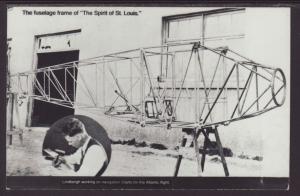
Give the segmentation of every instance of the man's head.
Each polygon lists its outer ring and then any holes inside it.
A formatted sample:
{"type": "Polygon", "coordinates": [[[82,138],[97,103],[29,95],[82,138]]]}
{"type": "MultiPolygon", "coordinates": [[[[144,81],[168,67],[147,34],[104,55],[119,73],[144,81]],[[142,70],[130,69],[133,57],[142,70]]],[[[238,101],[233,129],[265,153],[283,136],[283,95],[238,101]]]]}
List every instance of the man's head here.
{"type": "Polygon", "coordinates": [[[88,135],[85,129],[85,127],[83,123],[79,120],[76,118],[71,118],[66,124],[63,128],[62,131],[63,132],[68,143],[70,145],[76,148],[77,148],[81,147],[84,143],[88,135]]]}

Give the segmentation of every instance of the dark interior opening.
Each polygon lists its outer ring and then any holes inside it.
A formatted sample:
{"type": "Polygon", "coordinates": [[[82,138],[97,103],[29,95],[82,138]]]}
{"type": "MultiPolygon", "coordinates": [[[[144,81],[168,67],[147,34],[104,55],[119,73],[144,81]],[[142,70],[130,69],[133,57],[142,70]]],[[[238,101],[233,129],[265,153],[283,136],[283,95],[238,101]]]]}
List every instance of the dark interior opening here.
{"type": "MultiPolygon", "coordinates": [[[[33,100],[33,110],[31,118],[31,126],[49,126],[59,119],[65,116],[72,115],[74,114],[74,109],[42,101],[38,100],[33,100]]],[[[41,68],[48,67],[53,65],[65,63],[73,61],[77,61],[79,58],[79,50],[72,51],[57,52],[41,53],[37,53],[38,57],[37,68],[41,68]]],[[[67,80],[65,80],[65,74],[64,69],[52,71],[60,83],[64,84],[65,81],[67,86],[67,94],[72,101],[74,101],[74,95],[76,95],[76,85],[74,86],[72,77],[67,74],[67,80]]],[[[50,97],[52,98],[63,99],[59,93],[56,89],[51,86],[50,89],[50,97]]],[[[43,73],[37,73],[37,79],[41,84],[48,84],[48,80],[43,73]]],[[[73,68],[69,68],[69,72],[74,73],[74,77],[77,78],[77,69],[73,70],[73,68]]],[[[34,88],[35,95],[41,95],[37,88],[34,88]]],[[[47,85],[45,85],[45,91],[48,92],[47,85]]],[[[50,79],[53,79],[52,75],[50,79]]]]}

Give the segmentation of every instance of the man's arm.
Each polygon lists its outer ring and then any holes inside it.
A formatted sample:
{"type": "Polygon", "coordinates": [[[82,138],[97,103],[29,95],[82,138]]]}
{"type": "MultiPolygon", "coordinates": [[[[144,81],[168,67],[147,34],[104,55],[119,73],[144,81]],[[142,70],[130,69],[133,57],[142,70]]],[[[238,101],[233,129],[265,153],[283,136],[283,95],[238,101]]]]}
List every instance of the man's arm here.
{"type": "Polygon", "coordinates": [[[93,146],[89,147],[86,153],[81,166],[79,170],[75,173],[77,173],[77,176],[95,176],[100,170],[107,159],[107,156],[105,151],[102,146],[96,145],[91,145],[93,146]]]}
{"type": "Polygon", "coordinates": [[[62,157],[66,162],[66,163],[71,164],[79,164],[80,162],[81,152],[81,148],[79,148],[76,152],[70,155],[66,155],[62,157]]]}
{"type": "Polygon", "coordinates": [[[59,167],[64,164],[68,169],[74,170],[74,164],[80,164],[81,154],[81,149],[78,149],[76,152],[70,155],[61,156],[57,156],[53,161],[53,166],[55,167],[59,167]]]}

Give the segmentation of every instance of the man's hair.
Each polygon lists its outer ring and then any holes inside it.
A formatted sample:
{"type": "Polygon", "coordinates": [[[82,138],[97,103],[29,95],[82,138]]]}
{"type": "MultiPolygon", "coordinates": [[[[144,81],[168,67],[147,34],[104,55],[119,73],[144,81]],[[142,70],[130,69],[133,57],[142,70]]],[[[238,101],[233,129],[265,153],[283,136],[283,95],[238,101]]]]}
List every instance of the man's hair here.
{"type": "Polygon", "coordinates": [[[68,136],[72,137],[77,134],[80,133],[81,133],[85,132],[85,128],[83,123],[79,120],[76,118],[72,118],[67,121],[67,122],[64,126],[62,130],[63,133],[68,136]]]}

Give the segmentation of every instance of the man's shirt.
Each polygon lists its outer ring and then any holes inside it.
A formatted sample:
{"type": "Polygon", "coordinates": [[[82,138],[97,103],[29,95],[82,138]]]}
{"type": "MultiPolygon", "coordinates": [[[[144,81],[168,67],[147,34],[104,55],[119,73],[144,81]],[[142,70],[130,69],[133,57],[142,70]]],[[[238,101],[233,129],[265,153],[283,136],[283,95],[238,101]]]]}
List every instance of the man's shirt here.
{"type": "Polygon", "coordinates": [[[79,176],[95,176],[100,170],[103,166],[107,160],[107,156],[105,151],[101,144],[96,145],[92,145],[87,149],[89,141],[92,140],[90,136],[86,141],[83,146],[78,149],[77,150],[74,154],[67,156],[64,157],[67,163],[69,164],[73,164],[74,165],[79,163],[80,167],[78,171],[74,172],[74,175],[79,176]],[[80,164],[81,160],[82,162],[80,166],[80,164]]]}

